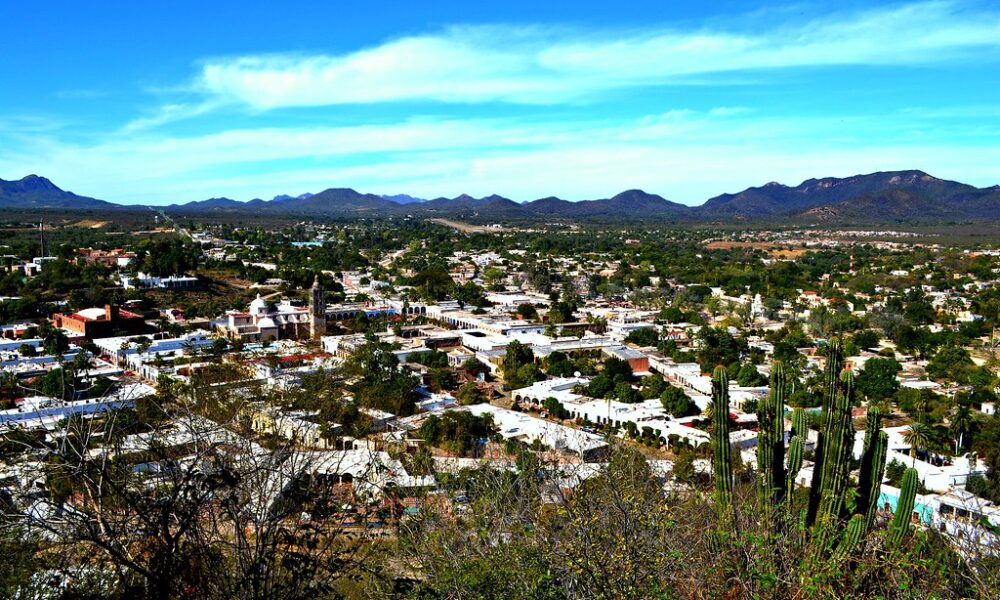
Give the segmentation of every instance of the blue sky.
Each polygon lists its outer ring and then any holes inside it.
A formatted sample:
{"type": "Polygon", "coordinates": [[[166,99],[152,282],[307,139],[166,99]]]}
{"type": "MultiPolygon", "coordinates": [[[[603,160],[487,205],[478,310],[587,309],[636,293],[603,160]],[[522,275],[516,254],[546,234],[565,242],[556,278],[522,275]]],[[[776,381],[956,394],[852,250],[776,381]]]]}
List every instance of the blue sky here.
{"type": "Polygon", "coordinates": [[[982,186],[1000,183],[1000,6],[991,2],[814,3],[534,2],[169,2],[17,2],[5,6],[0,63],[0,179],[17,179],[31,172],[46,176],[65,189],[118,202],[163,204],[225,196],[243,200],[346,186],[372,193],[406,193],[426,197],[498,193],[522,201],[555,194],[571,200],[604,197],[636,187],[688,204],[773,180],[794,185],[807,178],[910,168],[982,186]]]}

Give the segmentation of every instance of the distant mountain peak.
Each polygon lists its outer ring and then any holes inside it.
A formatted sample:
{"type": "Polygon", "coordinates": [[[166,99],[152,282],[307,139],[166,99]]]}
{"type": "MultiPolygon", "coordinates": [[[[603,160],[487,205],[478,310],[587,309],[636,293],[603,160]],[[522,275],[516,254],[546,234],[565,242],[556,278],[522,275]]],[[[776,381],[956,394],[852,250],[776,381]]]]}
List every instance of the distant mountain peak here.
{"type": "Polygon", "coordinates": [[[33,174],[14,181],[7,181],[0,179],[0,208],[26,208],[30,209],[47,208],[70,209],[119,209],[119,206],[108,202],[78,195],[61,189],[46,178],[33,174]]]}
{"type": "Polygon", "coordinates": [[[273,197],[271,201],[276,202],[281,202],[293,200],[305,200],[311,198],[314,194],[306,192],[297,196],[293,196],[285,194],[278,195],[273,197]]]}
{"type": "Polygon", "coordinates": [[[990,191],[959,183],[940,179],[919,170],[903,170],[854,175],[842,178],[832,177],[807,179],[795,187],[765,185],[733,194],[724,194],[708,200],[700,208],[701,214],[718,218],[762,219],[777,216],[822,216],[829,219],[891,220],[925,219],[955,211],[956,216],[961,211],[977,216],[989,213],[990,207],[1000,202],[989,197],[990,191]]]}
{"type": "Polygon", "coordinates": [[[0,178],[0,182],[6,190],[16,190],[22,192],[64,192],[54,184],[47,178],[33,174],[30,174],[18,180],[6,181],[0,178]]]}
{"type": "Polygon", "coordinates": [[[920,182],[928,183],[933,182],[941,182],[942,180],[932,176],[922,171],[905,171],[892,175],[889,179],[889,183],[893,185],[906,184],[912,184],[920,182]]]}
{"type": "Polygon", "coordinates": [[[613,203],[633,203],[637,202],[646,203],[659,203],[674,204],[659,195],[646,192],[640,189],[628,189],[614,196],[608,200],[613,203]]]}
{"type": "Polygon", "coordinates": [[[384,194],[380,197],[400,205],[422,203],[427,201],[425,199],[412,196],[405,194],[399,194],[389,195],[384,194]]]}
{"type": "Polygon", "coordinates": [[[485,202],[489,202],[493,203],[497,202],[506,203],[511,203],[518,204],[510,199],[500,195],[496,194],[492,194],[481,199],[481,200],[485,202]]]}
{"type": "Polygon", "coordinates": [[[19,182],[26,190],[45,190],[62,191],[58,187],[53,184],[50,180],[44,177],[33,174],[31,174],[21,179],[19,182]]]}

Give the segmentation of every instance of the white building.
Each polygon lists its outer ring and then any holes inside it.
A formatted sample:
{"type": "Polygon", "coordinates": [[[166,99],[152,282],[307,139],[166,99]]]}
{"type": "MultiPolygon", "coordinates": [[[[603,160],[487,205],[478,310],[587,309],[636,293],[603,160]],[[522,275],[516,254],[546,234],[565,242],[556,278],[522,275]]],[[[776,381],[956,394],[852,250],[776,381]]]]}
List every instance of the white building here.
{"type": "Polygon", "coordinates": [[[584,459],[595,458],[608,447],[602,436],[539,418],[533,417],[524,413],[498,407],[488,404],[477,404],[463,409],[477,416],[491,414],[502,438],[520,440],[529,445],[536,441],[551,449],[570,452],[584,459]]]}
{"type": "Polygon", "coordinates": [[[119,279],[123,288],[128,289],[149,288],[172,289],[189,289],[197,286],[198,282],[197,277],[178,275],[174,275],[166,277],[158,277],[147,274],[140,271],[134,276],[127,274],[120,275],[119,279]]]}

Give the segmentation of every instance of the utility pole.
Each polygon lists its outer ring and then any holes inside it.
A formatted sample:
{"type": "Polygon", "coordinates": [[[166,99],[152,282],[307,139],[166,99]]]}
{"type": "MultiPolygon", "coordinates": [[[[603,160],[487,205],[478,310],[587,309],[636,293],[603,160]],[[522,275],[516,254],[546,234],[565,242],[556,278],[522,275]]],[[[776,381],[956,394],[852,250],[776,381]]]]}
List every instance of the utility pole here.
{"type": "Polygon", "coordinates": [[[40,256],[43,257],[45,256],[44,243],[44,222],[40,221],[39,225],[40,241],[40,256]]]}

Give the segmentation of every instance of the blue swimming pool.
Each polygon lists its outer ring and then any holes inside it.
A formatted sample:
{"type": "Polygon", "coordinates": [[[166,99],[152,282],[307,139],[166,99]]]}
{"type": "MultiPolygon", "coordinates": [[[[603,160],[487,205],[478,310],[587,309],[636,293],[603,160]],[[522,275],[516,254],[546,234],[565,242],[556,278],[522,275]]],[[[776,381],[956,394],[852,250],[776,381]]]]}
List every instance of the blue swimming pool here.
{"type": "MultiPolygon", "coordinates": [[[[931,524],[934,514],[934,508],[915,501],[913,510],[919,514],[921,521],[927,524],[931,524]]],[[[898,495],[887,493],[883,491],[880,495],[878,505],[880,509],[888,502],[894,513],[899,500],[898,495]]]]}

